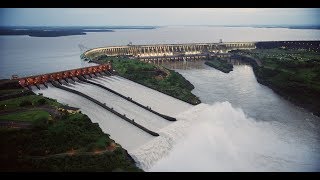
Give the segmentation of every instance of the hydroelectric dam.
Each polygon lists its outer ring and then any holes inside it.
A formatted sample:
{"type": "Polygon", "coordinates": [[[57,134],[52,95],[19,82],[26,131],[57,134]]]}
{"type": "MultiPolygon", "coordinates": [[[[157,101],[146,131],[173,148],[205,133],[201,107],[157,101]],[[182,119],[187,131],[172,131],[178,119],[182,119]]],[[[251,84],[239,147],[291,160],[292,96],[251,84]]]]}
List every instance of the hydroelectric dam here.
{"type": "MultiPolygon", "coordinates": [[[[314,121],[304,121],[305,117],[313,120],[313,116],[306,115],[279,98],[268,89],[258,84],[250,68],[239,66],[232,73],[227,75],[211,69],[181,71],[176,70],[195,86],[195,92],[201,92],[203,100],[201,104],[194,106],[119,76],[113,70],[112,63],[93,65],[93,66],[27,77],[18,78],[20,85],[44,96],[55,99],[61,103],[80,108],[81,113],[85,114],[115,141],[127,150],[138,166],[147,171],[155,171],[160,164],[174,154],[173,162],[179,162],[179,169],[183,164],[182,159],[195,158],[189,161],[191,166],[196,166],[201,170],[227,170],[234,167],[238,170],[248,169],[269,170],[300,168],[312,168],[317,167],[318,151],[312,149],[318,141],[317,137],[309,138],[300,133],[301,121],[309,123],[314,121]],[[287,124],[286,119],[297,122],[298,130],[294,127],[280,126],[281,122],[256,121],[247,117],[247,113],[257,119],[268,120],[269,118],[283,120],[287,124]],[[199,157],[209,161],[208,169],[204,169],[195,162],[199,157]],[[232,107],[231,105],[241,103],[247,112],[232,107]],[[212,105],[207,102],[223,101],[227,98],[231,101],[212,105]],[[253,94],[262,99],[262,104],[256,102],[253,94]],[[286,136],[287,132],[299,132],[296,138],[290,133],[286,136]],[[301,144],[300,137],[306,138],[305,142],[310,144],[301,144]],[[178,150],[185,153],[179,153],[181,159],[176,159],[178,150]],[[247,87],[238,89],[243,83],[247,83],[247,87]],[[192,128],[201,134],[191,133],[192,128]],[[291,157],[298,157],[297,161],[293,162],[291,157]],[[292,143],[294,139],[299,139],[297,143],[292,143]],[[265,167],[266,162],[272,166],[265,167]],[[246,163],[248,159],[255,161],[246,163]],[[206,147],[210,150],[206,154],[206,147]],[[243,168],[244,163],[247,167],[243,168]]],[[[146,62],[169,61],[185,61],[203,59],[213,56],[228,56],[228,52],[237,49],[252,49],[264,46],[273,48],[277,47],[299,48],[301,44],[318,53],[319,43],[314,42],[284,41],[283,42],[229,43],[157,45],[135,45],[106,47],[91,49],[82,54],[82,58],[93,60],[102,55],[109,57],[127,57],[146,62]]],[[[312,129],[313,123],[307,129],[307,135],[312,129]]]]}
{"type": "Polygon", "coordinates": [[[256,47],[255,42],[234,42],[224,43],[201,43],[179,44],[169,44],[147,45],[132,45],[130,44],[126,46],[117,46],[103,47],[91,49],[83,53],[81,56],[90,60],[92,60],[102,55],[114,57],[117,56],[125,56],[132,57],[141,61],[149,62],[152,61],[163,61],[186,60],[193,60],[209,58],[212,56],[227,56],[229,51],[240,49],[255,49],[256,47]]]}
{"type": "MultiPolygon", "coordinates": [[[[176,137],[182,133],[182,129],[188,126],[189,122],[179,119],[178,115],[190,109],[194,106],[187,103],[119,76],[115,74],[110,63],[93,66],[50,73],[27,77],[18,78],[19,83],[22,87],[30,89],[37,94],[41,93],[44,96],[55,99],[60,102],[67,105],[80,108],[81,112],[87,115],[94,123],[98,123],[102,130],[106,133],[110,134],[111,138],[128,150],[129,154],[135,159],[139,166],[145,169],[151,166],[153,162],[158,160],[166,154],[172,147],[176,137]],[[173,103],[175,108],[172,108],[173,103]]],[[[157,61],[194,60],[208,58],[208,56],[227,56],[229,51],[237,49],[252,49],[256,48],[255,43],[223,43],[201,44],[161,45],[134,45],[114,47],[97,48],[89,50],[82,54],[82,58],[93,59],[102,55],[113,57],[127,56],[144,62],[157,61]]]]}

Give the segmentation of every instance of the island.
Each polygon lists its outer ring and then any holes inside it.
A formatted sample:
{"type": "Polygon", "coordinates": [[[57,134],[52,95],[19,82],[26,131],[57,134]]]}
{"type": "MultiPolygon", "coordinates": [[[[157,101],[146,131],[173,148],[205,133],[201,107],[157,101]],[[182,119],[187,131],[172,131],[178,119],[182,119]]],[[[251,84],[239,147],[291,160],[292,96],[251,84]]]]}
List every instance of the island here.
{"type": "Polygon", "coordinates": [[[224,59],[217,57],[212,57],[214,58],[205,61],[205,64],[216,69],[221,71],[225,73],[228,73],[232,71],[233,70],[233,66],[230,62],[229,64],[226,59],[224,59]]]}

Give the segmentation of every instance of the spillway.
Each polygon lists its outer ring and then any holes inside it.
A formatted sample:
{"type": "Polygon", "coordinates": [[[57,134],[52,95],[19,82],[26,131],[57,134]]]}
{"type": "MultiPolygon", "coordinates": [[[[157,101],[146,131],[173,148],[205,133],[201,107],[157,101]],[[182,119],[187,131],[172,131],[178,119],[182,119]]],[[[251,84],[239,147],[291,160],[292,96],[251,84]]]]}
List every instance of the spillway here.
{"type": "Polygon", "coordinates": [[[164,127],[168,125],[170,122],[165,119],[146,110],[110,92],[94,85],[93,85],[86,83],[78,83],[78,82],[74,85],[67,85],[68,88],[76,90],[90,96],[90,97],[94,98],[99,101],[106,104],[108,106],[113,108],[113,109],[121,114],[125,114],[129,119],[134,119],[134,121],[143,126],[155,132],[164,127]]]}
{"type": "Polygon", "coordinates": [[[114,75],[112,76],[106,76],[92,79],[95,81],[105,86],[126,96],[130,97],[134,100],[146,106],[150,107],[154,110],[160,113],[174,117],[180,113],[185,111],[193,106],[187,103],[162,93],[126,79],[119,76],[114,75]]]}
{"type": "Polygon", "coordinates": [[[41,87],[41,90],[32,86],[33,91],[37,93],[43,93],[43,95],[57,100],[68,105],[80,108],[83,113],[88,115],[91,120],[98,123],[105,133],[110,134],[112,139],[123,146],[135,160],[138,166],[146,171],[159,160],[170,152],[177,140],[182,138],[186,132],[186,128],[190,127],[190,122],[180,118],[178,115],[194,106],[152,89],[146,87],[121,77],[117,76],[96,76],[93,78],[86,76],[87,80],[100,84],[136,101],[142,105],[147,106],[160,113],[178,118],[176,122],[169,121],[131,102],[102,88],[92,84],[84,82],[75,82],[68,80],[68,84],[64,79],[59,82],[64,86],[80,92],[89,96],[112,108],[121,114],[125,114],[129,119],[133,119],[139,124],[159,134],[161,136],[154,137],[99,106],[83,97],[54,87],[50,83],[48,89],[41,87]]]}
{"type": "Polygon", "coordinates": [[[32,90],[36,93],[41,93],[45,96],[50,98],[57,99],[58,102],[71,106],[80,108],[81,112],[85,114],[90,118],[93,123],[98,123],[100,127],[105,133],[110,134],[110,137],[113,139],[128,151],[131,151],[153,139],[154,137],[138,128],[127,122],[122,119],[92,102],[78,95],[56,88],[49,84],[49,88],[42,88],[39,91],[36,87],[32,87],[32,90]]]}

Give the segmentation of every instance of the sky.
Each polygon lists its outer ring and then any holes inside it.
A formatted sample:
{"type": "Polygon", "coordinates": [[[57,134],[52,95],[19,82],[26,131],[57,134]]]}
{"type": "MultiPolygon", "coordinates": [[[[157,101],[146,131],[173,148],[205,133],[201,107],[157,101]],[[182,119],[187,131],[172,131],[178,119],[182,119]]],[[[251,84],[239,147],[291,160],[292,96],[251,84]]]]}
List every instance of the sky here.
{"type": "Polygon", "coordinates": [[[0,8],[0,26],[7,26],[23,25],[28,26],[119,26],[123,25],[132,26],[156,26],[179,25],[320,25],[320,8],[0,8]]]}

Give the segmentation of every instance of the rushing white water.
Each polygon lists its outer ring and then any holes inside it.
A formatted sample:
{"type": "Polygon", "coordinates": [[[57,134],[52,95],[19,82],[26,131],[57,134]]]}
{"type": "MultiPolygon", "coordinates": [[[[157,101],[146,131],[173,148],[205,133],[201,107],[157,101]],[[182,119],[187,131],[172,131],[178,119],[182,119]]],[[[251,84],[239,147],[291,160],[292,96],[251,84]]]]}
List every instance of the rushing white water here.
{"type": "Polygon", "coordinates": [[[186,133],[186,128],[190,127],[190,123],[191,122],[179,119],[175,122],[157,132],[161,134],[147,143],[132,151],[130,151],[131,156],[134,158],[137,163],[138,166],[143,169],[146,170],[150,169],[154,164],[162,158],[167,156],[170,151],[179,140],[183,139],[186,133]]]}
{"type": "Polygon", "coordinates": [[[171,122],[142,108],[108,91],[94,85],[89,84],[85,83],[76,83],[76,85],[69,85],[68,88],[76,90],[90,96],[90,97],[94,98],[99,101],[106,104],[109,107],[113,108],[113,109],[121,114],[125,114],[129,119],[134,119],[134,121],[143,126],[155,132],[162,128],[166,126],[171,122]]]}
{"type": "Polygon", "coordinates": [[[133,99],[134,100],[146,106],[150,107],[154,110],[160,113],[171,116],[175,116],[180,113],[192,107],[192,105],[171,97],[167,95],[134,82],[118,76],[112,76],[108,77],[104,77],[97,80],[100,83],[107,87],[133,99]]]}
{"type": "Polygon", "coordinates": [[[259,122],[246,116],[241,109],[233,108],[229,102],[217,103],[211,105],[205,104],[201,104],[179,115],[179,119],[190,122],[189,127],[185,129],[185,136],[179,140],[170,153],[155,164],[149,171],[319,171],[320,154],[317,149],[317,144],[312,147],[297,141],[298,137],[293,133],[284,125],[275,121],[267,122],[259,122]]]}

